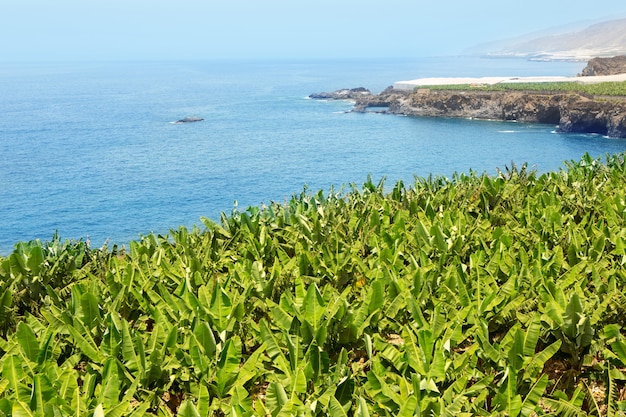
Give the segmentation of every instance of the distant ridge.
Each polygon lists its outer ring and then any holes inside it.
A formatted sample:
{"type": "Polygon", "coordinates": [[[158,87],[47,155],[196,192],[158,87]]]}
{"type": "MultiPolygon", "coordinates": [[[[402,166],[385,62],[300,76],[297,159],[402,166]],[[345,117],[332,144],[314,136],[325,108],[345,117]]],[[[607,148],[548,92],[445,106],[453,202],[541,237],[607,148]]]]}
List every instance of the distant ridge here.
{"type": "Polygon", "coordinates": [[[483,54],[489,57],[518,57],[533,60],[552,60],[587,61],[595,57],[609,57],[626,54],[626,18],[622,18],[593,24],[585,28],[563,33],[537,37],[516,42],[505,43],[499,42],[499,46],[491,49],[487,46],[483,54]]]}

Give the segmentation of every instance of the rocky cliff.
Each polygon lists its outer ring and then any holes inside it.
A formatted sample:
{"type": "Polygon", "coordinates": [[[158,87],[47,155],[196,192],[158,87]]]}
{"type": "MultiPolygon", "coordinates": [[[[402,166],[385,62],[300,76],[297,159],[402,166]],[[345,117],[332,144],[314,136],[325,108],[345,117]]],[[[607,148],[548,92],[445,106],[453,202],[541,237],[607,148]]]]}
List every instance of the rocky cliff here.
{"type": "Polygon", "coordinates": [[[470,90],[466,91],[433,91],[426,89],[413,92],[400,91],[389,88],[378,94],[363,94],[351,98],[355,101],[354,112],[365,112],[372,107],[386,107],[385,113],[414,116],[470,118],[538,123],[558,125],[558,130],[563,132],[596,133],[613,137],[626,138],[626,101],[618,98],[598,100],[577,94],[558,94],[523,92],[483,92],[470,90]]]}
{"type": "Polygon", "coordinates": [[[594,58],[589,61],[587,65],[582,71],[581,76],[600,76],[621,74],[626,73],[626,56],[622,55],[609,58],[594,58]]]}

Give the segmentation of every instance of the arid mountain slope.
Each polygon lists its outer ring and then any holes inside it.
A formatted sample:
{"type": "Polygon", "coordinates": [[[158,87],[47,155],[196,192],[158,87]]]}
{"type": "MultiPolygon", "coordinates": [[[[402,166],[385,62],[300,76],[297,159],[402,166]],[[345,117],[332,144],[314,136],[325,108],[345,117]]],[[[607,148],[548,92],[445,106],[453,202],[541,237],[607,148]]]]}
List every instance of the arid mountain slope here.
{"type": "Polygon", "coordinates": [[[521,42],[516,42],[491,50],[487,48],[486,55],[491,56],[513,56],[527,58],[535,60],[575,60],[586,61],[594,57],[607,57],[626,54],[626,19],[617,19],[594,24],[580,30],[535,38],[521,42]]]}

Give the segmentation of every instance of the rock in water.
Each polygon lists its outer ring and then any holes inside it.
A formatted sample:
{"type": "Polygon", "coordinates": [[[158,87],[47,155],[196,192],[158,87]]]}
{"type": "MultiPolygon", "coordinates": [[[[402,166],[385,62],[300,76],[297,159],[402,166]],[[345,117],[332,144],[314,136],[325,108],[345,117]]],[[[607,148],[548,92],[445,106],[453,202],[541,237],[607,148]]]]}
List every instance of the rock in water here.
{"type": "Polygon", "coordinates": [[[186,117],[184,118],[179,120],[174,123],[176,124],[180,124],[197,122],[204,121],[204,119],[199,117],[186,117]]]}
{"type": "Polygon", "coordinates": [[[359,88],[337,90],[333,92],[314,93],[308,96],[312,99],[321,99],[344,100],[357,100],[363,97],[368,97],[373,94],[367,89],[362,87],[357,87],[359,88]]]}

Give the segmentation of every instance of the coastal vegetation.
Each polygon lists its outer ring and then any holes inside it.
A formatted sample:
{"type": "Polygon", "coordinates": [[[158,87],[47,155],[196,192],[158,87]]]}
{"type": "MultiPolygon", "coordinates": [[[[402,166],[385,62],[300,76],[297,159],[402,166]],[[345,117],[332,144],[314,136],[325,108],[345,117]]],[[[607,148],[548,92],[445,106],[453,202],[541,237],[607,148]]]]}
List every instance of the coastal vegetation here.
{"type": "Polygon", "coordinates": [[[455,84],[437,85],[417,86],[415,90],[427,89],[432,90],[439,90],[462,91],[466,90],[487,91],[525,91],[545,93],[579,93],[597,96],[626,96],[626,82],[605,82],[588,84],[566,81],[568,82],[534,82],[530,83],[526,82],[512,83],[482,84],[455,84]]]}
{"type": "Polygon", "coordinates": [[[233,211],[218,223],[203,218],[204,228],[172,230],[167,236],[149,235],[127,246],[92,248],[83,241],[62,241],[56,234],[50,242],[19,242],[12,253],[0,261],[0,416],[241,416],[264,415],[278,416],[551,415],[618,415],[626,411],[626,188],[626,155],[611,155],[599,160],[587,155],[557,172],[539,174],[523,165],[507,167],[494,176],[471,172],[445,177],[417,178],[409,188],[400,181],[389,190],[381,180],[326,193],[305,191],[285,203],[233,211]]]}

